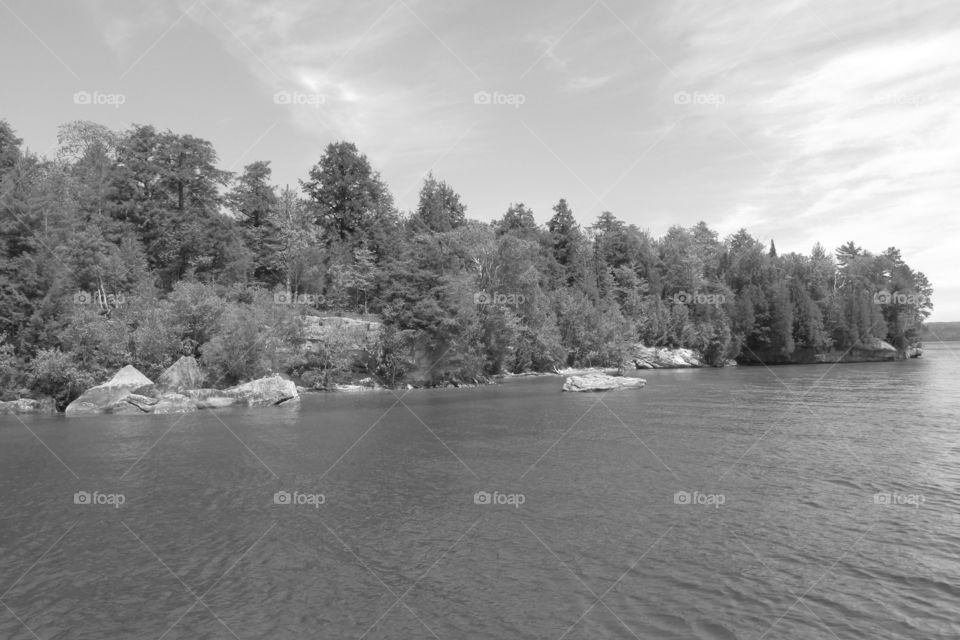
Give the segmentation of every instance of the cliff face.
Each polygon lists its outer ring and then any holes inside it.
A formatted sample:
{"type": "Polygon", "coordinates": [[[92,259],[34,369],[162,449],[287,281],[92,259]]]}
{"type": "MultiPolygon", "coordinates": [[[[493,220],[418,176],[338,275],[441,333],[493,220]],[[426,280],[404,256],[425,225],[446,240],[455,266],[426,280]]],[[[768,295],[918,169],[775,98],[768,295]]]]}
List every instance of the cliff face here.
{"type": "Polygon", "coordinates": [[[361,358],[374,348],[382,326],[381,322],[360,320],[346,317],[334,316],[320,317],[308,316],[303,319],[303,335],[306,342],[305,347],[308,351],[319,351],[325,343],[339,341],[355,358],[361,358]]]}
{"type": "Polygon", "coordinates": [[[691,349],[681,348],[672,349],[668,348],[648,347],[641,344],[636,344],[631,352],[630,357],[637,369],[684,368],[697,368],[705,366],[698,354],[691,349]]]}
{"type": "Polygon", "coordinates": [[[878,362],[902,360],[908,356],[906,351],[897,349],[885,341],[876,339],[858,344],[848,351],[832,350],[825,352],[819,352],[812,349],[798,349],[787,355],[776,351],[754,350],[746,350],[736,359],[739,364],[749,365],[841,363],[878,362]]]}

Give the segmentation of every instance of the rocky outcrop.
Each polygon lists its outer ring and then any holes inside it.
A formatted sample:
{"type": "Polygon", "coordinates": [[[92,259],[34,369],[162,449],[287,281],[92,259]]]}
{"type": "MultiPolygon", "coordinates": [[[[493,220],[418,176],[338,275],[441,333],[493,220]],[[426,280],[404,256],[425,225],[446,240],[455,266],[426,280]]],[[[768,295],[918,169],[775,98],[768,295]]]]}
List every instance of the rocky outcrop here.
{"type": "Polygon", "coordinates": [[[184,356],[160,374],[156,385],[161,391],[180,392],[190,389],[197,389],[203,387],[205,376],[202,372],[195,358],[188,356],[184,356]]]}
{"type": "Polygon", "coordinates": [[[287,402],[299,400],[299,394],[293,381],[275,375],[275,376],[254,380],[225,390],[221,392],[223,396],[234,398],[238,404],[255,407],[278,405],[287,402]]]}
{"type": "Polygon", "coordinates": [[[134,392],[146,396],[145,391],[149,391],[155,387],[151,381],[130,364],[121,369],[108,381],[89,389],[67,406],[65,412],[66,416],[99,414],[104,413],[122,413],[140,411],[136,407],[126,402],[125,397],[134,392]]]}
{"type": "Polygon", "coordinates": [[[574,392],[590,392],[611,391],[635,388],[641,388],[645,385],[646,381],[640,378],[636,378],[620,376],[612,376],[596,373],[580,376],[571,376],[566,379],[563,386],[563,391],[574,392]]]}
{"type": "Polygon", "coordinates": [[[669,348],[649,347],[639,344],[635,345],[630,357],[637,369],[687,368],[697,368],[706,366],[694,350],[684,348],[669,348]]]}
{"type": "Polygon", "coordinates": [[[123,367],[111,380],[88,390],[66,408],[66,415],[125,414],[162,414],[191,412],[200,409],[222,408],[236,404],[255,407],[278,405],[299,400],[299,394],[294,383],[279,376],[263,378],[222,390],[205,388],[185,390],[182,386],[203,378],[193,358],[182,358],[161,376],[162,385],[155,385],[132,366],[123,367]],[[171,387],[179,388],[180,392],[166,391],[171,387]]]}
{"type": "Polygon", "coordinates": [[[16,400],[4,402],[0,400],[0,414],[49,414],[57,412],[54,400],[50,398],[37,399],[21,398],[16,400]]]}

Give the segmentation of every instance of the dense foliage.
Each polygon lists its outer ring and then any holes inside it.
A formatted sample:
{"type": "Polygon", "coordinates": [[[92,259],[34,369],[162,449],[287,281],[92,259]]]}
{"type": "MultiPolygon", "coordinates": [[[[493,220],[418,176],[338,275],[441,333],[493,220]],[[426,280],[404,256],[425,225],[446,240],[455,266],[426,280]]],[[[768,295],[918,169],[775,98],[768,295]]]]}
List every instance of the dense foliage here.
{"type": "Polygon", "coordinates": [[[471,220],[454,187],[430,175],[425,179],[416,211],[399,213],[387,186],[355,144],[331,143],[296,191],[272,186],[269,162],[252,162],[238,176],[217,168],[216,152],[208,141],[139,124],[119,133],[93,123],[76,122],[61,126],[59,152],[53,159],[27,154],[9,124],[0,120],[0,388],[13,395],[30,390],[56,395],[62,404],[85,385],[130,362],[152,377],[182,354],[197,355],[215,382],[233,382],[272,371],[362,373],[393,383],[473,379],[505,371],[548,370],[567,365],[622,366],[634,344],[694,348],[712,365],[734,358],[776,362],[798,354],[848,350],[881,338],[902,349],[914,341],[931,309],[929,281],[906,264],[895,247],[874,255],[849,242],[832,255],[817,244],[809,255],[778,255],[743,230],[723,240],[703,222],[691,228],[673,227],[660,239],[604,211],[590,227],[581,228],[566,200],[558,201],[544,226],[523,203],[512,204],[493,224],[471,220]],[[343,357],[344,349],[331,344],[328,355],[305,357],[297,348],[301,315],[369,315],[384,322],[376,347],[365,359],[343,357]]]}

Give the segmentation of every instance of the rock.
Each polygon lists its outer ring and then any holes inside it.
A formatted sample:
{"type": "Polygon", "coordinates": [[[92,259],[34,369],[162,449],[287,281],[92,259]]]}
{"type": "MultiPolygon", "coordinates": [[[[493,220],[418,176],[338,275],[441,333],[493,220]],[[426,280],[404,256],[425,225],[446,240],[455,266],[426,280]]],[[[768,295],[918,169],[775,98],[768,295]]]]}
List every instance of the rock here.
{"type": "Polygon", "coordinates": [[[161,391],[170,392],[181,392],[188,389],[196,389],[202,387],[205,377],[195,358],[188,356],[183,356],[161,374],[158,379],[157,386],[161,391]]]}
{"type": "Polygon", "coordinates": [[[35,399],[25,398],[4,402],[0,402],[0,414],[48,414],[57,412],[54,400],[50,398],[35,399]]]}
{"type": "Polygon", "coordinates": [[[633,388],[642,388],[646,383],[645,379],[619,376],[610,376],[603,374],[595,373],[581,376],[573,376],[566,378],[563,387],[563,391],[578,392],[587,392],[619,390],[633,388]]]}
{"type": "Polygon", "coordinates": [[[198,389],[189,389],[182,392],[185,396],[195,400],[204,400],[208,398],[219,396],[224,396],[225,392],[222,390],[210,388],[202,388],[198,389]]]}
{"type": "Polygon", "coordinates": [[[151,413],[156,414],[183,413],[191,412],[200,408],[198,402],[184,395],[177,393],[164,393],[152,408],[151,413]]]}
{"type": "Polygon", "coordinates": [[[209,388],[193,389],[183,391],[183,394],[194,401],[199,409],[222,408],[238,403],[237,398],[227,395],[227,392],[222,390],[209,388]]]}
{"type": "Polygon", "coordinates": [[[648,347],[641,344],[636,344],[631,357],[637,369],[686,368],[702,368],[704,364],[697,353],[690,349],[684,348],[668,348],[648,347]]]}
{"type": "Polygon", "coordinates": [[[160,401],[156,398],[134,393],[129,393],[123,400],[127,402],[139,407],[142,411],[148,411],[160,401]]]}
{"type": "Polygon", "coordinates": [[[237,403],[237,399],[232,397],[218,396],[212,396],[205,399],[194,401],[198,409],[210,409],[227,407],[237,403]]]}
{"type": "Polygon", "coordinates": [[[67,406],[65,412],[66,416],[79,415],[87,415],[103,413],[125,413],[131,410],[141,411],[140,409],[126,402],[125,397],[131,393],[152,387],[153,383],[132,365],[127,365],[121,369],[108,381],[89,389],[67,406]]]}
{"type": "Polygon", "coordinates": [[[156,398],[160,393],[155,384],[151,383],[139,387],[132,390],[132,393],[138,395],[146,396],[150,398],[156,398]]]}
{"type": "Polygon", "coordinates": [[[275,375],[275,376],[258,379],[225,390],[220,394],[236,399],[239,404],[258,407],[278,405],[285,402],[299,400],[299,395],[294,382],[275,375]]]}
{"type": "Polygon", "coordinates": [[[163,394],[155,398],[132,393],[125,396],[122,400],[111,407],[110,413],[145,413],[156,414],[183,413],[195,411],[198,407],[196,402],[181,394],[171,393],[163,394]],[[130,407],[136,408],[135,412],[130,407]]]}

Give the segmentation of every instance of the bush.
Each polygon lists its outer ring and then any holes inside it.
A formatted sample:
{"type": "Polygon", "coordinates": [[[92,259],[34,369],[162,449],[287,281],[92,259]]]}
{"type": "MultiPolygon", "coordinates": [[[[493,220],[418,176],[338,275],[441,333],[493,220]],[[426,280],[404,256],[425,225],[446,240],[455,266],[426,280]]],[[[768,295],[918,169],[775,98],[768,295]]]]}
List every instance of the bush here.
{"type": "Polygon", "coordinates": [[[29,385],[31,389],[39,394],[52,397],[55,401],[58,409],[62,410],[85,390],[95,384],[95,379],[92,374],[80,368],[71,354],[66,354],[57,349],[45,349],[40,351],[31,363],[29,371],[29,385]]]}
{"type": "Polygon", "coordinates": [[[145,309],[139,315],[136,328],[132,332],[130,338],[133,355],[133,364],[148,377],[155,380],[160,373],[175,362],[184,350],[183,341],[170,303],[165,302],[152,309],[145,309]]]}
{"type": "Polygon", "coordinates": [[[214,336],[201,349],[201,361],[212,375],[212,379],[221,383],[232,384],[264,375],[269,369],[267,349],[269,348],[266,329],[262,329],[260,320],[254,308],[249,305],[231,305],[222,315],[214,336]]]}
{"type": "Polygon", "coordinates": [[[61,345],[66,352],[71,354],[71,359],[96,377],[108,372],[117,370],[130,362],[131,356],[129,346],[129,329],[121,311],[117,310],[109,316],[100,314],[96,309],[83,308],[75,311],[71,323],[61,335],[61,345]]]}
{"type": "Polygon", "coordinates": [[[210,340],[217,329],[222,315],[227,306],[225,301],[219,296],[215,287],[196,282],[181,281],[176,284],[168,299],[173,316],[177,321],[180,334],[191,355],[197,355],[201,347],[210,340]]]}
{"type": "Polygon", "coordinates": [[[14,346],[6,342],[6,336],[0,333],[0,395],[0,400],[13,400],[17,399],[17,391],[23,383],[24,379],[24,374],[20,360],[16,357],[14,346]]]}

